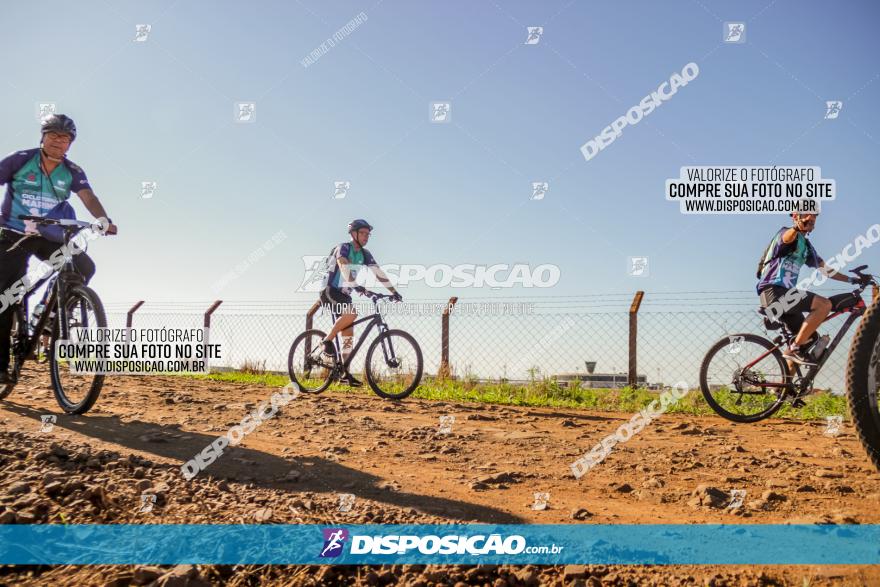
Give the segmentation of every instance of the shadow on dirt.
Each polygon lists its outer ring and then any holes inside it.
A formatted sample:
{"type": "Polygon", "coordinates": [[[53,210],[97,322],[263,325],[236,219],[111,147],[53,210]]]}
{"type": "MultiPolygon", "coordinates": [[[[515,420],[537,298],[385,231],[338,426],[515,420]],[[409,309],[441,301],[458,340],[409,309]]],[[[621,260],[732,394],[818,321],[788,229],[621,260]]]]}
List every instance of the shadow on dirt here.
{"type": "MultiPolygon", "coordinates": [[[[455,521],[475,520],[481,523],[500,523],[509,524],[526,523],[523,519],[498,509],[455,500],[383,489],[378,485],[382,480],[375,476],[320,457],[293,457],[285,458],[240,446],[227,448],[222,456],[200,474],[241,482],[251,482],[258,486],[281,491],[327,493],[353,493],[359,497],[404,508],[413,508],[421,512],[455,521]],[[292,471],[300,472],[299,480],[292,482],[283,480],[292,471]]],[[[145,422],[120,421],[117,416],[73,416],[58,414],[54,425],[86,436],[134,450],[183,463],[191,459],[220,436],[180,430],[179,424],[167,425],[145,422]]],[[[15,402],[3,401],[0,405],[10,412],[35,420],[35,430],[39,429],[40,416],[45,413],[15,402]]]]}

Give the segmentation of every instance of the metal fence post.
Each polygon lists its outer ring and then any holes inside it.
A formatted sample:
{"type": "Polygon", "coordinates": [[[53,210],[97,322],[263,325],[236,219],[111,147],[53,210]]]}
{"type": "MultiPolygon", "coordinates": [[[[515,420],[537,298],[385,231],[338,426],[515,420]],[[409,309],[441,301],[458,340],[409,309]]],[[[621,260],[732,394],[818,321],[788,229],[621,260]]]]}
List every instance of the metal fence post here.
{"type": "MultiPolygon", "coordinates": [[[[211,320],[211,316],[220,304],[221,306],[222,300],[216,300],[206,311],[204,314],[203,325],[205,330],[209,332],[211,320]]],[[[210,360],[207,355],[207,350],[209,335],[204,337],[203,350],[203,356],[206,360],[207,372],[210,372],[210,360]]]]}
{"type": "Polygon", "coordinates": [[[449,363],[449,314],[459,298],[452,296],[442,313],[441,320],[441,360],[437,375],[437,379],[444,379],[450,377],[451,373],[449,363]]]}
{"type": "MultiPolygon", "coordinates": [[[[313,321],[313,316],[321,306],[321,302],[320,299],[315,302],[307,312],[306,319],[305,330],[309,330],[312,329],[313,321]]],[[[305,342],[305,356],[307,357],[311,355],[311,337],[306,337],[305,342]]]]}
{"type": "Polygon", "coordinates": [[[633,299],[629,312],[629,336],[628,385],[632,388],[637,387],[637,319],[638,311],[644,295],[644,291],[637,291],[633,299]]]}
{"type": "Polygon", "coordinates": [[[132,326],[134,313],[145,303],[143,300],[137,302],[131,307],[127,313],[126,322],[126,328],[131,328],[132,326]]]}

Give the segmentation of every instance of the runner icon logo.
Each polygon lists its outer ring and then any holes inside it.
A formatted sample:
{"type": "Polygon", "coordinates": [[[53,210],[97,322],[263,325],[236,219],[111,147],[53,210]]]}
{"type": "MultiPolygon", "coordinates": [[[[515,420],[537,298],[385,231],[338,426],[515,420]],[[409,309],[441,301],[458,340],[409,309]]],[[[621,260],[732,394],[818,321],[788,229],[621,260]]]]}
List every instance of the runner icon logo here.
{"type": "Polygon", "coordinates": [[[833,437],[837,437],[840,433],[843,420],[843,416],[839,415],[834,415],[830,416],[827,416],[826,419],[827,424],[824,433],[825,436],[833,437]]]}
{"type": "Polygon", "coordinates": [[[348,191],[351,187],[351,181],[334,181],[334,190],[333,199],[344,199],[346,196],[348,191]]]}
{"type": "Polygon", "coordinates": [[[57,421],[57,415],[40,415],[41,423],[40,432],[50,432],[54,429],[54,425],[57,421]]]}
{"type": "Polygon", "coordinates": [[[837,119],[842,108],[842,101],[826,101],[826,108],[825,119],[837,119]]]}
{"type": "Polygon", "coordinates": [[[730,354],[738,354],[742,350],[742,346],[744,341],[744,336],[740,335],[729,335],[729,345],[726,351],[730,354]]]}
{"type": "Polygon", "coordinates": [[[545,196],[549,189],[549,185],[548,182],[532,182],[532,195],[531,200],[542,200],[545,196]]]}
{"type": "Polygon", "coordinates": [[[322,529],[324,540],[324,545],[319,557],[323,558],[338,557],[343,551],[343,545],[349,536],[348,530],[339,528],[331,528],[327,529],[322,529]]]}
{"type": "Polygon", "coordinates": [[[531,45],[535,45],[539,43],[543,32],[543,27],[539,26],[533,27],[527,27],[527,39],[524,44],[531,45]]]}
{"type": "Polygon", "coordinates": [[[745,23],[739,22],[726,22],[724,28],[725,33],[724,42],[729,43],[741,43],[745,42],[745,23]]]}

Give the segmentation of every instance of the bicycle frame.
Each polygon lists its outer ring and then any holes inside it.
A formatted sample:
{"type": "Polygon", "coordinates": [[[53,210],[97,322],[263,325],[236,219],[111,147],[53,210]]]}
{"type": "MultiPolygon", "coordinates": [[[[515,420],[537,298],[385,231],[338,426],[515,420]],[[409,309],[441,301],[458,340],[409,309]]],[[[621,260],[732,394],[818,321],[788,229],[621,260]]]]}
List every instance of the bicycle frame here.
{"type": "MultiPolygon", "coordinates": [[[[56,319],[60,320],[59,327],[59,339],[63,340],[68,338],[69,332],[68,328],[67,311],[59,302],[67,297],[68,282],[75,284],[84,284],[84,279],[76,269],[71,257],[67,259],[60,269],[52,272],[37,281],[16,305],[19,319],[24,333],[24,340],[15,342],[18,349],[13,349],[14,353],[21,348],[21,355],[16,357],[16,379],[25,358],[36,352],[38,344],[53,308],[57,305],[56,312],[56,319]],[[49,291],[46,306],[31,336],[27,331],[29,320],[29,300],[39,287],[56,277],[49,291]]],[[[65,245],[69,244],[71,238],[65,238],[65,245]]]]}
{"type": "MultiPolygon", "coordinates": [[[[821,368],[829,358],[851,326],[863,315],[867,307],[861,298],[855,306],[830,314],[822,323],[826,322],[845,313],[851,314],[840,328],[833,340],[824,351],[817,364],[809,368],[806,374],[801,380],[801,388],[805,388],[814,380],[821,368]]],[[[793,334],[789,336],[781,335],[774,339],[775,346],[745,366],[743,370],[749,369],[777,350],[791,338],[793,338],[793,334]]],[[[762,386],[770,388],[787,388],[791,383],[783,383],[763,382],[762,386]]],[[[799,374],[800,370],[796,365],[796,369],[799,374]]]]}
{"type": "MultiPolygon", "coordinates": [[[[348,357],[342,364],[343,370],[348,371],[349,367],[359,350],[367,339],[369,334],[375,326],[377,327],[380,335],[389,330],[379,310],[377,301],[374,298],[373,303],[375,309],[374,313],[354,321],[349,327],[350,328],[362,323],[369,322],[366,328],[358,338],[357,342],[353,347],[348,357]]],[[[342,358],[341,349],[342,347],[340,339],[341,333],[338,333],[335,338],[335,344],[338,356],[342,358]]],[[[334,325],[340,316],[331,310],[331,315],[334,325]]],[[[393,349],[391,351],[393,355],[393,349]]]]}

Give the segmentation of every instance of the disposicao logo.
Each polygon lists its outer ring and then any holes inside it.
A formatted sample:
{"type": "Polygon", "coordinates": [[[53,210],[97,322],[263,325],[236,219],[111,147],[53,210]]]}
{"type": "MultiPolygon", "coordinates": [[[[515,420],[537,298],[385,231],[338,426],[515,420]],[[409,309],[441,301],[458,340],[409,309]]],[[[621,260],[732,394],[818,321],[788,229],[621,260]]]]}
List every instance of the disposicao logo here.
{"type": "Polygon", "coordinates": [[[337,528],[331,528],[327,529],[322,529],[324,540],[324,545],[319,557],[324,558],[336,557],[343,553],[343,545],[349,536],[349,530],[337,528]]]}

